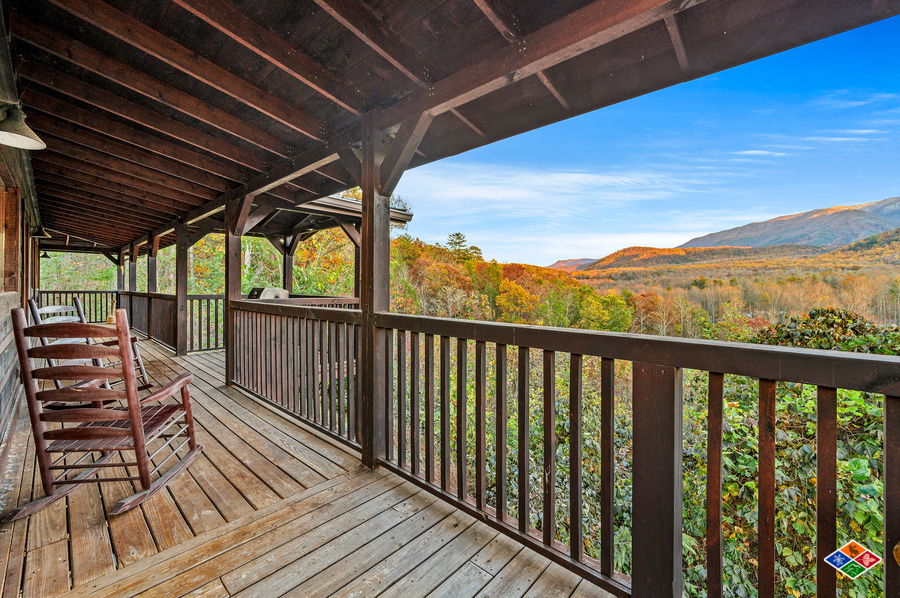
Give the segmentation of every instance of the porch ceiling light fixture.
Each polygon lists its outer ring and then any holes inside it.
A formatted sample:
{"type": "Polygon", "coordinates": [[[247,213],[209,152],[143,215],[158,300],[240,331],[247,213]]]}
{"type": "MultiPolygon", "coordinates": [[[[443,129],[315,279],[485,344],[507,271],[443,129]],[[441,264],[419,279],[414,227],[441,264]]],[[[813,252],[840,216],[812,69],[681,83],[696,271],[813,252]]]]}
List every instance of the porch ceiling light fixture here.
{"type": "Polygon", "coordinates": [[[35,229],[31,236],[36,239],[51,239],[52,237],[44,228],[42,225],[38,225],[35,229]]]}
{"type": "Polygon", "coordinates": [[[51,259],[51,257],[45,249],[41,255],[40,254],[40,259],[51,259]]]}
{"type": "Polygon", "coordinates": [[[46,148],[46,143],[42,141],[38,135],[25,123],[25,117],[24,113],[19,106],[14,104],[6,106],[6,114],[4,119],[0,124],[0,144],[23,149],[32,150],[42,150],[46,148]]]}

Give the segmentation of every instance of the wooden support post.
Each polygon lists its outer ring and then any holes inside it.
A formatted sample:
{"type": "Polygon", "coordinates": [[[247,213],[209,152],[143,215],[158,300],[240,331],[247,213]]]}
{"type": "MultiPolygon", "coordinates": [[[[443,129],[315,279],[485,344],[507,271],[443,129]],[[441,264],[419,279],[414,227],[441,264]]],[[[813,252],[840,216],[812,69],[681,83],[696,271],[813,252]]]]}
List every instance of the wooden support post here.
{"type": "Polygon", "coordinates": [[[387,332],[374,326],[375,313],[389,310],[389,263],[390,241],[389,198],[379,192],[380,168],[384,153],[381,135],[374,129],[373,114],[366,114],[363,119],[362,203],[361,266],[361,307],[363,314],[362,397],[362,449],[363,463],[369,467],[375,467],[379,458],[385,456],[385,436],[384,417],[386,401],[385,375],[387,367],[385,349],[387,332]]]}
{"type": "Polygon", "coordinates": [[[179,224],[176,228],[176,273],[175,277],[176,297],[175,337],[176,341],[176,355],[186,355],[188,348],[188,323],[187,302],[188,280],[188,262],[189,242],[187,225],[179,224]]]}
{"type": "Polygon", "coordinates": [[[147,293],[156,293],[158,289],[157,264],[157,256],[159,248],[160,237],[158,236],[148,238],[147,281],[147,293]]]}
{"type": "Polygon", "coordinates": [[[128,282],[128,290],[132,292],[137,292],[137,259],[138,249],[136,244],[132,244],[129,249],[129,259],[128,282]]]}
{"type": "Polygon", "coordinates": [[[282,272],[283,288],[287,290],[289,294],[293,292],[293,274],[294,258],[299,242],[299,234],[286,235],[283,240],[284,248],[282,259],[282,272]]]}
{"type": "Polygon", "coordinates": [[[225,295],[224,299],[225,313],[225,325],[224,336],[226,355],[226,384],[232,385],[234,380],[234,370],[237,340],[234,334],[235,320],[229,302],[241,299],[241,237],[234,232],[240,205],[230,204],[226,207],[225,236],[225,295]]]}
{"type": "Polygon", "coordinates": [[[118,255],[118,262],[116,270],[116,282],[117,298],[116,296],[117,309],[125,307],[122,300],[121,292],[126,290],[125,285],[125,268],[126,264],[125,255],[126,251],[125,248],[120,248],[118,255]]]}
{"type": "Polygon", "coordinates": [[[633,365],[633,451],[632,554],[640,556],[634,559],[632,577],[632,595],[636,598],[680,598],[682,593],[682,377],[680,369],[635,361],[633,365]]]}

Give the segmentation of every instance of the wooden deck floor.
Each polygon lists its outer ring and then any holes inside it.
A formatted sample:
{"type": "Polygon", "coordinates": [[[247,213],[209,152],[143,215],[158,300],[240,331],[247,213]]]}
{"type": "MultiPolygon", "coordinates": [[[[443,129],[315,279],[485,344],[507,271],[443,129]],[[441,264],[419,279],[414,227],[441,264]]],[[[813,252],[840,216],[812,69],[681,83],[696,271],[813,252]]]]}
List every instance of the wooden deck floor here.
{"type": "MultiPolygon", "coordinates": [[[[123,484],[86,485],[62,501],[24,520],[0,526],[0,596],[33,598],[63,595],[88,597],[175,596],[450,596],[608,596],[601,590],[390,473],[362,469],[357,455],[335,445],[243,393],[223,385],[223,353],[208,353],[176,358],[153,343],[143,343],[146,366],[158,384],[186,370],[195,373],[192,395],[203,455],[165,491],[133,510],[108,519],[104,512],[132,490],[123,484]]],[[[0,511],[42,495],[34,466],[30,432],[24,419],[17,430],[18,467],[0,484],[0,511]]]]}

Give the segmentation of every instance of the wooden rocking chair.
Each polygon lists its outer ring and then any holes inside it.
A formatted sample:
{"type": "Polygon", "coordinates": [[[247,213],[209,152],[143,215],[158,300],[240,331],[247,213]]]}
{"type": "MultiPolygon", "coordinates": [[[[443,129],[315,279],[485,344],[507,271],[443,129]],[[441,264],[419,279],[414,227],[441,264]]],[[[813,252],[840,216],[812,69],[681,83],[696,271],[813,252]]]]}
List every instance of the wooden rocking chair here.
{"type": "MultiPolygon", "coordinates": [[[[53,305],[40,307],[35,299],[28,299],[28,305],[33,323],[37,325],[55,323],[88,323],[80,300],[76,295],[73,299],[73,306],[61,305],[53,305]],[[76,315],[61,315],[74,313],[76,315]]],[[[138,391],[148,390],[151,386],[141,355],[137,337],[130,335],[136,373],[139,382],[138,391]]],[[[41,338],[40,342],[44,345],[55,344],[62,344],[85,341],[89,344],[93,344],[93,339],[57,339],[41,338]]],[[[122,380],[108,381],[104,386],[108,388],[122,384],[122,380]]],[[[57,380],[53,382],[57,388],[62,388],[62,383],[57,380]]],[[[55,365],[55,360],[48,359],[47,363],[51,366],[55,365]]],[[[116,344],[118,340],[107,341],[108,346],[116,344]]],[[[104,365],[98,360],[93,360],[94,365],[104,365]]]]}
{"type": "Polygon", "coordinates": [[[72,492],[82,483],[122,481],[140,482],[141,491],[118,502],[108,514],[115,515],[139,505],[164,487],[200,454],[202,447],[196,444],[189,392],[192,376],[186,373],[141,399],[138,395],[127,316],[124,310],[117,310],[116,327],[67,321],[27,327],[24,309],[12,310],[13,329],[35,445],[35,451],[45,496],[6,514],[2,521],[11,521],[30,515],[72,492]],[[98,475],[104,467],[124,468],[135,467],[138,475],[102,478],[98,475]],[[38,380],[78,380],[80,384],[39,391],[38,380]],[[82,340],[78,342],[31,346],[32,339],[49,338],[82,340]],[[160,468],[186,444],[190,450],[163,474],[160,468]],[[71,408],[49,411],[42,407],[47,403],[73,403],[71,408]],[[103,383],[111,379],[123,379],[124,389],[103,388],[103,383]],[[134,460],[112,461],[119,451],[134,453],[134,460]],[[53,359],[57,365],[35,368],[34,359],[53,359]],[[110,339],[116,339],[116,344],[88,343],[86,339],[110,339]],[[91,362],[96,359],[115,364],[99,366],[91,362]],[[163,401],[179,393],[180,402],[163,401]],[[175,440],[183,436],[184,440],[178,445],[175,440]],[[158,440],[152,451],[147,447],[158,440]],[[161,454],[167,448],[172,451],[166,455],[161,454]],[[80,402],[91,406],[76,406],[80,402]]]}

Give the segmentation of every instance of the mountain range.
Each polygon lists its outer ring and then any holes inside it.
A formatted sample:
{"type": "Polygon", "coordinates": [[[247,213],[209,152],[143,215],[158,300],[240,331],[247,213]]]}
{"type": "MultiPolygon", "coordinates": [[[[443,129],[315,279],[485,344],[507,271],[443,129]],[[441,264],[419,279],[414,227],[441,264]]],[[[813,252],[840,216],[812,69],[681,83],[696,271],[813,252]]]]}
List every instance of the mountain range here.
{"type": "Polygon", "coordinates": [[[734,246],[755,247],[792,244],[823,246],[836,246],[845,245],[872,235],[900,227],[900,196],[854,206],[837,206],[779,217],[761,222],[756,222],[695,238],[679,246],[684,248],[734,246]]]}
{"type": "Polygon", "coordinates": [[[900,231],[900,208],[900,196],[875,202],[852,206],[837,206],[779,217],[760,222],[756,222],[695,238],[676,248],[628,247],[599,259],[583,258],[560,260],[548,267],[569,272],[581,272],[620,268],[649,267],[667,265],[726,262],[737,259],[772,258],[785,255],[800,257],[819,254],[840,249],[857,250],[867,242],[882,245],[886,239],[895,240],[900,231]]]}

